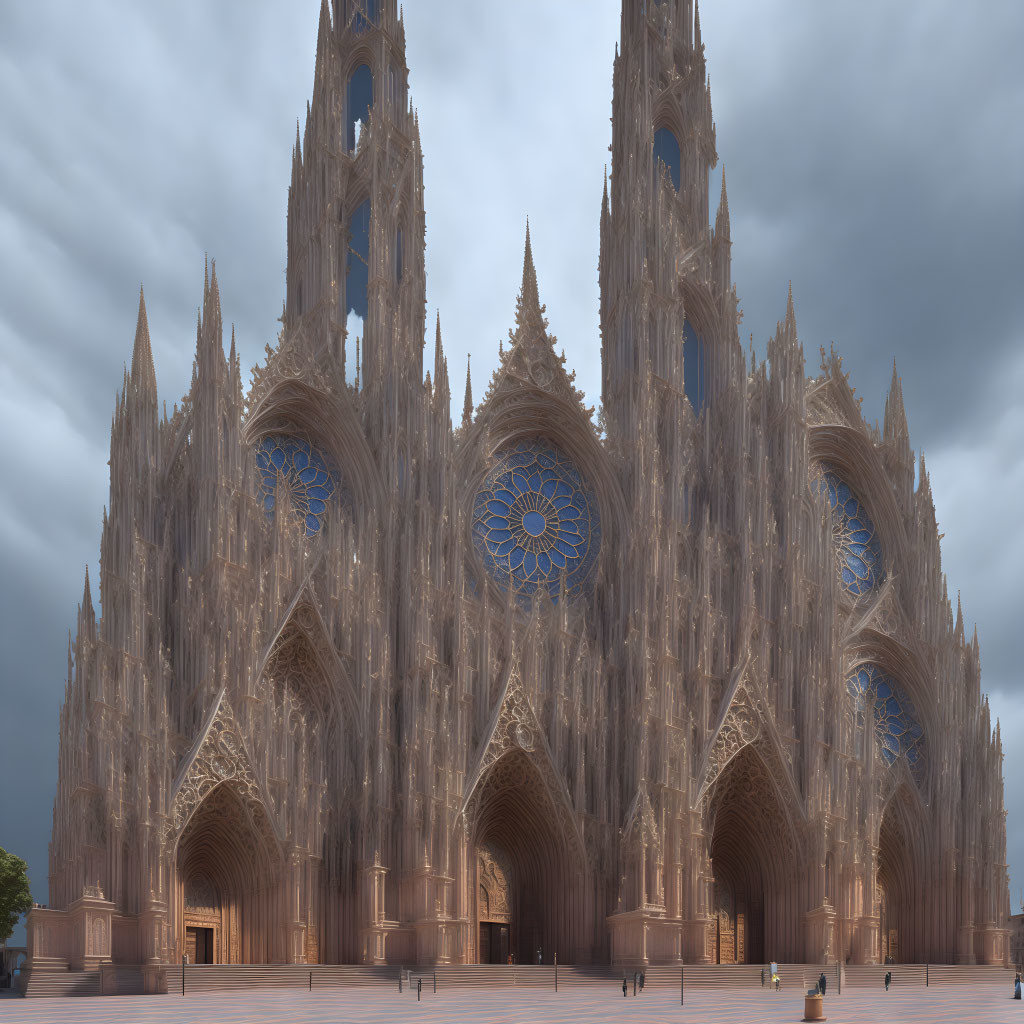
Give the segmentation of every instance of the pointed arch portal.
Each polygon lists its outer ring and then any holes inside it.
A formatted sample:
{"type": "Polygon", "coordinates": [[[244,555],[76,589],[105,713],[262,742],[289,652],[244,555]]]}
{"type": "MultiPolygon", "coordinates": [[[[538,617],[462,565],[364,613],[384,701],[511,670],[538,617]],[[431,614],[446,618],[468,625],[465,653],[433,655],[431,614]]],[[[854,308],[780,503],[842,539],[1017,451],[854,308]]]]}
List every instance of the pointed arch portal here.
{"type": "Polygon", "coordinates": [[[710,898],[707,953],[713,963],[763,963],[769,960],[798,960],[791,873],[797,863],[790,820],[763,761],[749,745],[731,761],[715,784],[709,811],[710,857],[713,880],[710,898]]]}
{"type": "Polygon", "coordinates": [[[920,868],[925,862],[922,838],[918,816],[915,812],[915,800],[904,785],[895,792],[884,810],[879,828],[876,886],[879,909],[879,962],[906,963],[920,962],[926,958],[926,937],[921,932],[921,914],[913,911],[919,906],[920,868]]]}
{"type": "Polygon", "coordinates": [[[566,838],[540,773],[523,750],[513,749],[495,761],[481,781],[470,829],[470,851],[473,858],[473,933],[477,962],[505,963],[511,954],[517,963],[551,963],[556,952],[561,962],[575,962],[582,938],[581,891],[585,869],[566,838]]]}
{"type": "Polygon", "coordinates": [[[279,913],[281,869],[278,850],[269,845],[266,829],[252,819],[267,814],[261,806],[247,804],[229,783],[222,783],[207,795],[191,817],[179,840],[176,861],[180,948],[192,963],[270,963],[281,959],[279,913]]]}

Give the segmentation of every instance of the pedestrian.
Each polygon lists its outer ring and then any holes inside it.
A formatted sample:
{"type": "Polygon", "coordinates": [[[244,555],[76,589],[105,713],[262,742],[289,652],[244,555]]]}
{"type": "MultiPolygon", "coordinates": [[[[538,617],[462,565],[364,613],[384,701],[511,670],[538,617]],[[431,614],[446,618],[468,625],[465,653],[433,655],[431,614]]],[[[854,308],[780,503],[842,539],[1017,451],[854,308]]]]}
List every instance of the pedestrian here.
{"type": "Polygon", "coordinates": [[[543,963],[542,952],[542,948],[538,946],[537,955],[537,960],[539,966],[543,963]]]}
{"type": "Polygon", "coordinates": [[[777,972],[774,976],[774,981],[775,991],[778,992],[780,991],[780,978],[777,972]]]}
{"type": "Polygon", "coordinates": [[[627,996],[628,989],[626,976],[624,975],[623,979],[622,984],[623,997],[626,998],[627,996]]]}
{"type": "Polygon", "coordinates": [[[638,988],[638,973],[634,971],[633,980],[633,996],[636,997],[638,988]]]}
{"type": "Polygon", "coordinates": [[[640,975],[640,991],[642,992],[644,988],[645,982],[645,972],[641,970],[640,975]]]}
{"type": "Polygon", "coordinates": [[[1022,996],[1021,991],[1021,976],[1019,972],[1015,973],[1014,992],[1013,998],[1016,1000],[1021,1000],[1022,996]]]}
{"type": "Polygon", "coordinates": [[[824,996],[826,991],[827,981],[826,975],[823,971],[819,978],[819,989],[820,993],[824,996]]]}
{"type": "Polygon", "coordinates": [[[760,974],[761,985],[762,989],[765,985],[765,969],[762,967],[760,974]]]}
{"type": "Polygon", "coordinates": [[[892,978],[892,972],[887,970],[885,977],[885,989],[888,993],[892,978]]]}

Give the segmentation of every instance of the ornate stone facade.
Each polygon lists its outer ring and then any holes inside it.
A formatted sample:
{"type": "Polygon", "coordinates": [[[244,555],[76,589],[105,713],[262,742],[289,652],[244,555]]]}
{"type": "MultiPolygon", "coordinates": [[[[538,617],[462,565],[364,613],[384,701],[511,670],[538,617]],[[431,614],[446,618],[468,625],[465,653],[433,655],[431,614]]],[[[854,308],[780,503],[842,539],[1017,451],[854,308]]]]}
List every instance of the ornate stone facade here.
{"type": "Polygon", "coordinates": [[[927,469],[915,466],[895,372],[881,431],[867,424],[834,351],[808,379],[791,298],[763,362],[748,362],[739,343],[725,186],[711,227],[707,183],[717,157],[700,28],[692,0],[628,0],[614,70],[612,171],[600,209],[602,404],[597,428],[547,330],[528,237],[514,327],[483,402],[474,410],[468,376],[463,421],[453,430],[448,369],[438,323],[432,370],[423,377],[425,287],[422,159],[396,0],[338,0],[322,10],[312,102],[294,157],[288,208],[287,294],[280,336],[245,392],[233,337],[225,359],[215,269],[206,277],[191,390],[169,415],[160,413],[144,302],[111,436],[111,500],[101,539],[102,620],[95,616],[88,577],[68,661],[47,909],[29,916],[34,963],[171,963],[181,957],[250,962],[462,963],[498,957],[629,964],[744,960],[1006,962],[1008,905],[1000,739],[979,690],[979,650],[947,596],[927,469]]]}

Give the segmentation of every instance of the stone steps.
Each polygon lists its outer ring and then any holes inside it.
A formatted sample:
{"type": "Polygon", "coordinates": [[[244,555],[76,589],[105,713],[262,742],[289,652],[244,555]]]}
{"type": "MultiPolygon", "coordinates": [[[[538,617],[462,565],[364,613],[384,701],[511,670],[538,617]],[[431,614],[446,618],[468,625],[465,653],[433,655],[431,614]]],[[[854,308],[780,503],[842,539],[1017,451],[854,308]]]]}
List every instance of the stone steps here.
{"type": "Polygon", "coordinates": [[[73,971],[57,968],[36,968],[29,970],[23,969],[23,993],[26,998],[48,998],[70,996],[91,996],[100,994],[100,970],[73,971]]]}

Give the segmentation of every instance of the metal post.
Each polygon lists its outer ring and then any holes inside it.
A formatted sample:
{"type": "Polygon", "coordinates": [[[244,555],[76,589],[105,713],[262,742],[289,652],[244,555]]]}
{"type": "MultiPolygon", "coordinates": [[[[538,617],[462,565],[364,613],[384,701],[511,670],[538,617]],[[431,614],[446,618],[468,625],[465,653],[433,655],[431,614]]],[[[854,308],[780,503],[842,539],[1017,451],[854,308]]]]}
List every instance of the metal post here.
{"type": "Polygon", "coordinates": [[[681,965],[681,1005],[684,1005],[685,987],[684,967],[681,965]]]}
{"type": "Polygon", "coordinates": [[[312,971],[310,971],[309,974],[309,990],[311,993],[312,983],[312,971]]]}
{"type": "Polygon", "coordinates": [[[554,955],[554,969],[555,991],[558,992],[558,970],[557,951],[554,955]]]}
{"type": "Polygon", "coordinates": [[[183,954],[182,959],[182,996],[185,997],[185,967],[187,960],[187,956],[183,954]]]}
{"type": "Polygon", "coordinates": [[[417,978],[417,1001],[420,1001],[421,997],[422,983],[422,977],[417,978]]]}
{"type": "Polygon", "coordinates": [[[433,991],[436,995],[436,969],[433,973],[433,991]]]}
{"type": "Polygon", "coordinates": [[[841,995],[842,971],[842,967],[840,962],[837,957],[837,973],[838,995],[841,995]]]}
{"type": "Polygon", "coordinates": [[[399,980],[399,992],[402,993],[403,989],[402,982],[402,978],[404,969],[400,967],[399,980]]]}
{"type": "Polygon", "coordinates": [[[929,987],[930,982],[929,975],[929,969],[930,965],[926,963],[926,987],[929,987]]]}

